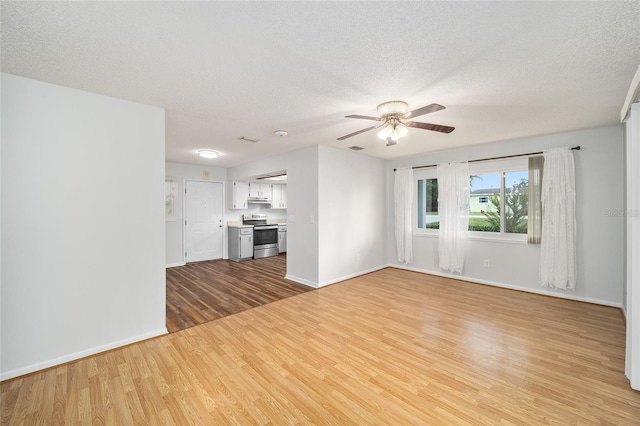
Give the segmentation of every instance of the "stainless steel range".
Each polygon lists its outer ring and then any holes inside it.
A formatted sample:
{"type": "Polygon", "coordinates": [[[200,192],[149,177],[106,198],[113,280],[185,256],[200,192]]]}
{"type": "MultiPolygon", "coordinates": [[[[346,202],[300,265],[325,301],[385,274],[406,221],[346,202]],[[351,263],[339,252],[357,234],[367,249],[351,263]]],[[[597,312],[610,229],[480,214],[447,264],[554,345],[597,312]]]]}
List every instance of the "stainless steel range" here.
{"type": "Polygon", "coordinates": [[[254,259],[269,257],[278,255],[278,225],[267,225],[267,216],[264,214],[253,214],[251,215],[243,215],[243,224],[248,225],[253,225],[254,253],[254,259]]]}

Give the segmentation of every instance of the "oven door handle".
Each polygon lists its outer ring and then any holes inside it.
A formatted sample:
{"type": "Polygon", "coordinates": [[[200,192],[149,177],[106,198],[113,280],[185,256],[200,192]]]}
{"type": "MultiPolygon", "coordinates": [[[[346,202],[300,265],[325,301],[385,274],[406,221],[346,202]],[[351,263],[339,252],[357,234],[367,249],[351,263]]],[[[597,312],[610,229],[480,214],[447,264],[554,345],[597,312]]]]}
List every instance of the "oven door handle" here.
{"type": "Polygon", "coordinates": [[[267,230],[278,229],[278,226],[276,225],[270,225],[268,226],[254,226],[254,230],[267,230]]]}

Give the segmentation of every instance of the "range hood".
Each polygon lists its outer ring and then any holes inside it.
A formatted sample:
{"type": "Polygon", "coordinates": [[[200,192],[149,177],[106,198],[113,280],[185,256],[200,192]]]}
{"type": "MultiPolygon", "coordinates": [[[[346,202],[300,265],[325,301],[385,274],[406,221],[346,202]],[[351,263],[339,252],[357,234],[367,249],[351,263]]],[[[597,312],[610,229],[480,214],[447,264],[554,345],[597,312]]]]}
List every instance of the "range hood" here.
{"type": "Polygon", "coordinates": [[[249,197],[248,199],[247,197],[247,202],[253,204],[271,204],[272,202],[270,198],[266,197],[249,197]]]}

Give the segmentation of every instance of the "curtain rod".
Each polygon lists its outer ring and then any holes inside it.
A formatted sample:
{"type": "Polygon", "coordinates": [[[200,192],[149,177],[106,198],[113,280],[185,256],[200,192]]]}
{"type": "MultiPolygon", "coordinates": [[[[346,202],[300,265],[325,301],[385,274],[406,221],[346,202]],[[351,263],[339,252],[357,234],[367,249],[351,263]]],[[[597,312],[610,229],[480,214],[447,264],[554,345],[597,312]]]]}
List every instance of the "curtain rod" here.
{"type": "MultiPolygon", "coordinates": [[[[520,154],[512,155],[495,157],[482,159],[471,160],[467,161],[470,163],[474,162],[487,161],[502,159],[521,157],[527,156],[538,155],[544,154],[542,152],[536,152],[532,153],[520,154]]],[[[434,164],[434,165],[415,166],[411,169],[417,169],[424,168],[435,167],[438,165],[434,164]]],[[[581,148],[580,146],[576,146],[571,148],[571,150],[580,150],[581,148]]],[[[395,167],[394,172],[398,170],[395,167]]]]}

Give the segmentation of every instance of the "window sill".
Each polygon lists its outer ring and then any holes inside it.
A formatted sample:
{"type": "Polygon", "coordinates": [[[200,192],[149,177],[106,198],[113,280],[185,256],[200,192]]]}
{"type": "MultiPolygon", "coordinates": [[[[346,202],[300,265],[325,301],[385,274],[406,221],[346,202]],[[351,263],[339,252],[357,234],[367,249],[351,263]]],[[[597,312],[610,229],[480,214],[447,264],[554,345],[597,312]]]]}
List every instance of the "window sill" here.
{"type": "MultiPolygon", "coordinates": [[[[524,245],[528,244],[526,236],[522,237],[519,235],[514,236],[494,235],[481,235],[471,234],[468,237],[469,242],[470,241],[495,242],[496,243],[523,244],[524,245]]],[[[413,237],[439,238],[438,232],[425,232],[422,230],[414,230],[412,234],[413,237]]]]}
{"type": "Polygon", "coordinates": [[[500,235],[499,236],[481,235],[470,235],[468,238],[469,241],[474,241],[493,242],[515,244],[522,244],[527,245],[527,238],[517,238],[500,235]]]}
{"type": "Polygon", "coordinates": [[[430,232],[428,233],[421,230],[420,231],[416,231],[414,230],[412,234],[415,237],[421,237],[438,238],[438,232],[430,232]]]}

